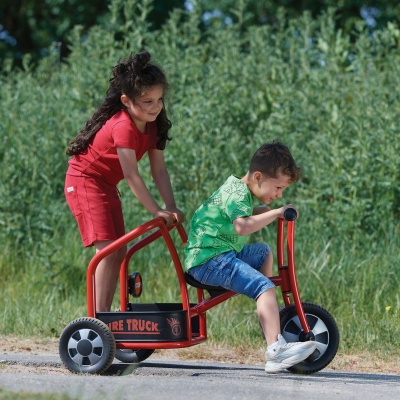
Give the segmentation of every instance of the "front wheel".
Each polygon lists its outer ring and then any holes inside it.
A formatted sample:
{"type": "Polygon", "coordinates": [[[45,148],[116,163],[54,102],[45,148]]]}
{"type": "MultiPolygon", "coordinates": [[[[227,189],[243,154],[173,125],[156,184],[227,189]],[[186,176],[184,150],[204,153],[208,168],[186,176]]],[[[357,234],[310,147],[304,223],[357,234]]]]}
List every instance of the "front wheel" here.
{"type": "Polygon", "coordinates": [[[112,363],[114,358],[116,346],[114,337],[108,326],[98,319],[85,317],[74,320],[64,329],[60,337],[59,346],[59,351],[60,357],[65,366],[72,372],[77,373],[88,373],[92,374],[105,372],[112,363]]]}
{"type": "MultiPolygon", "coordinates": [[[[310,374],[318,371],[324,368],[332,361],[336,354],[339,346],[340,335],[334,318],[323,308],[317,305],[310,303],[302,303],[308,324],[314,336],[317,347],[315,351],[304,361],[287,369],[293,373],[310,374]]],[[[294,342],[303,341],[303,331],[294,304],[284,308],[280,312],[281,333],[287,342],[294,342]]]]}
{"type": "Polygon", "coordinates": [[[155,350],[153,349],[142,349],[138,350],[122,349],[117,349],[115,354],[115,358],[122,362],[127,363],[138,363],[145,360],[146,359],[152,355],[155,350]]]}

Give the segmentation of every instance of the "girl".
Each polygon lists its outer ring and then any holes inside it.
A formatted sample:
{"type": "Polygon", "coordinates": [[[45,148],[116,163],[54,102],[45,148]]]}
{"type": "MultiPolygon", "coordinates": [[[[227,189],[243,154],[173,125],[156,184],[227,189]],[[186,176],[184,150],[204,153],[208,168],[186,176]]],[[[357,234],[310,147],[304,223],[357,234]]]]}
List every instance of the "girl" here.
{"type": "MultiPolygon", "coordinates": [[[[172,125],[167,116],[164,106],[163,96],[168,87],[165,75],[159,67],[149,62],[151,56],[147,51],[120,61],[113,69],[112,77],[104,100],[74,140],[70,142],[66,154],[73,157],[69,160],[69,167],[66,174],[65,191],[67,202],[77,222],[84,246],[94,246],[97,252],[125,234],[123,215],[117,184],[125,178],[134,195],[153,216],[164,218],[169,226],[174,217],[180,222],[185,221],[185,216],[176,206],[169,175],[165,165],[163,151],[169,138],[168,132],[172,125]],[[147,151],[149,159],[152,177],[165,204],[164,211],[156,202],[147,188],[138,171],[137,163],[147,151]]],[[[96,271],[96,311],[110,311],[118,279],[120,266],[126,253],[126,246],[104,258],[99,264],[96,271]]]]}

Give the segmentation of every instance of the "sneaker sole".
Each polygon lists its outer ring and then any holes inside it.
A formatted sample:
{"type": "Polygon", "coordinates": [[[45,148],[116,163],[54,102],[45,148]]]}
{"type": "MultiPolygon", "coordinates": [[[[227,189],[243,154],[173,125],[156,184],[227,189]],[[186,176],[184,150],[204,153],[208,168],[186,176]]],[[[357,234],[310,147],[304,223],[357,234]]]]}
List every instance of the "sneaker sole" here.
{"type": "Polygon", "coordinates": [[[281,362],[269,361],[266,364],[265,368],[265,372],[270,373],[274,373],[282,371],[295,365],[303,361],[307,358],[313,353],[316,348],[315,342],[313,345],[308,348],[304,349],[304,351],[286,359],[281,362]]]}

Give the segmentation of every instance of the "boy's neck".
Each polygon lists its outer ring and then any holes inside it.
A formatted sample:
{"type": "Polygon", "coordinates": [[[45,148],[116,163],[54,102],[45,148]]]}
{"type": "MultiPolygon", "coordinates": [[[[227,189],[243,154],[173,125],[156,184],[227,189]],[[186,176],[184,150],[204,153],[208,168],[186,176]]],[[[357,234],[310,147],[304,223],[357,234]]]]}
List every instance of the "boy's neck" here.
{"type": "Polygon", "coordinates": [[[247,172],[245,176],[241,178],[241,181],[245,183],[249,189],[252,194],[253,194],[252,190],[251,189],[252,178],[251,180],[252,174],[251,176],[250,172],[247,172]]]}
{"type": "Polygon", "coordinates": [[[245,176],[241,178],[241,181],[245,183],[248,186],[250,184],[251,180],[251,176],[250,172],[247,172],[245,176]]]}

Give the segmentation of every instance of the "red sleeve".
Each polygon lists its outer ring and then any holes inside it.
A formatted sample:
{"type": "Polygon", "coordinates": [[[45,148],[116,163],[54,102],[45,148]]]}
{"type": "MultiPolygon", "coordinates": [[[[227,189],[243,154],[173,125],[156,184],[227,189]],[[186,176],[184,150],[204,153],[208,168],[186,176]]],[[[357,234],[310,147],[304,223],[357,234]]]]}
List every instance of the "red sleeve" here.
{"type": "Polygon", "coordinates": [[[138,140],[137,133],[133,126],[132,122],[128,121],[129,120],[120,121],[115,124],[112,130],[112,135],[115,148],[127,148],[132,149],[138,151],[138,140]]]}

